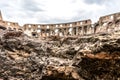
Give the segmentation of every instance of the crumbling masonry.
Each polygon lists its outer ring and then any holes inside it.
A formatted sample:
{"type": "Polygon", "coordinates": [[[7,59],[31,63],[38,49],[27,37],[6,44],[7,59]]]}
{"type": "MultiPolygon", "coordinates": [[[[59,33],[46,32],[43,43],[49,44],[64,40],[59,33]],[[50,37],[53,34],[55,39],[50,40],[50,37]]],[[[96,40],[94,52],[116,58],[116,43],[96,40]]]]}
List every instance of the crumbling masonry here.
{"type": "Polygon", "coordinates": [[[38,38],[50,36],[54,36],[56,35],[64,37],[65,36],[79,36],[93,34],[102,33],[109,32],[107,33],[115,31],[120,30],[120,13],[117,13],[104,16],[100,17],[98,22],[97,22],[93,24],[92,25],[92,21],[90,19],[86,20],[79,21],[66,23],[52,24],[26,24],[23,26],[19,26],[19,24],[15,22],[4,21],[2,18],[1,11],[0,14],[0,26],[4,26],[5,27],[9,30],[21,30],[26,34],[29,36],[38,38]]]}

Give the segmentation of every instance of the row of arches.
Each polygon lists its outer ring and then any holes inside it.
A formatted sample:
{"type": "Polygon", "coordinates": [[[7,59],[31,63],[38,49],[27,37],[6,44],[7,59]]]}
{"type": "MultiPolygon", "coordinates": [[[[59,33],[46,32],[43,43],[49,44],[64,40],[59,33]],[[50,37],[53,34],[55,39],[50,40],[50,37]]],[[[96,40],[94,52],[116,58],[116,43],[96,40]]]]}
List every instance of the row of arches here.
{"type": "Polygon", "coordinates": [[[90,34],[94,32],[94,31],[91,25],[88,25],[84,26],[79,26],[66,28],[62,28],[48,29],[42,29],[39,28],[36,30],[29,29],[31,30],[27,29],[26,28],[25,33],[29,35],[30,36],[38,37],[42,37],[54,35],[63,36],[71,36],[84,35],[90,34]]]}

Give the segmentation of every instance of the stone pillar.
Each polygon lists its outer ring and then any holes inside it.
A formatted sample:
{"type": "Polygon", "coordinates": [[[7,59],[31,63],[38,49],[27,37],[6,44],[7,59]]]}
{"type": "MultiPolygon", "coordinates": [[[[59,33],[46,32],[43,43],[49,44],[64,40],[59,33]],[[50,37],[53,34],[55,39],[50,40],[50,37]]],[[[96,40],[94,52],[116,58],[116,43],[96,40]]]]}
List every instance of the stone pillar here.
{"type": "Polygon", "coordinates": [[[54,36],[54,30],[52,30],[52,36],[54,36]]]}
{"type": "Polygon", "coordinates": [[[47,36],[47,29],[46,28],[44,33],[46,38],[47,36]]]}
{"type": "Polygon", "coordinates": [[[91,34],[91,27],[89,25],[87,29],[87,34],[91,34]]]}
{"type": "Polygon", "coordinates": [[[42,35],[40,31],[39,34],[40,38],[42,35]]]}
{"type": "Polygon", "coordinates": [[[53,36],[53,29],[51,32],[51,36],[53,36]]]}
{"type": "Polygon", "coordinates": [[[77,34],[80,35],[81,33],[80,27],[79,25],[77,34]]]}
{"type": "Polygon", "coordinates": [[[81,27],[79,25],[78,30],[78,35],[81,35],[81,27]]]}
{"type": "Polygon", "coordinates": [[[68,28],[66,28],[66,36],[68,36],[68,28]]]}
{"type": "Polygon", "coordinates": [[[52,34],[52,29],[50,32],[50,37],[52,34]]]}
{"type": "Polygon", "coordinates": [[[74,36],[74,29],[72,27],[72,36],[74,36]]]}
{"type": "Polygon", "coordinates": [[[87,30],[86,34],[89,34],[89,26],[87,26],[87,30]]]}
{"type": "Polygon", "coordinates": [[[77,36],[79,31],[78,28],[80,27],[76,27],[76,34],[77,36]]]}
{"type": "Polygon", "coordinates": [[[62,29],[62,36],[64,36],[64,29],[62,29]]]}
{"type": "Polygon", "coordinates": [[[74,29],[74,37],[76,34],[76,26],[74,29]]]}
{"type": "Polygon", "coordinates": [[[86,26],[85,29],[85,34],[88,34],[88,26],[86,26]]]}
{"type": "Polygon", "coordinates": [[[41,29],[41,37],[43,37],[43,31],[41,29]]]}
{"type": "Polygon", "coordinates": [[[67,31],[67,27],[65,33],[66,37],[68,32],[67,31]]]}
{"type": "Polygon", "coordinates": [[[63,29],[63,36],[65,36],[65,29],[63,29]]]}
{"type": "Polygon", "coordinates": [[[50,37],[50,34],[51,28],[48,34],[49,34],[50,37]]]}
{"type": "Polygon", "coordinates": [[[84,35],[84,26],[82,26],[82,35],[84,35]]]}
{"type": "Polygon", "coordinates": [[[60,37],[61,30],[62,29],[58,29],[59,31],[58,30],[58,34],[60,37]]]}
{"type": "Polygon", "coordinates": [[[66,28],[66,36],[68,36],[68,28],[66,28]]]}

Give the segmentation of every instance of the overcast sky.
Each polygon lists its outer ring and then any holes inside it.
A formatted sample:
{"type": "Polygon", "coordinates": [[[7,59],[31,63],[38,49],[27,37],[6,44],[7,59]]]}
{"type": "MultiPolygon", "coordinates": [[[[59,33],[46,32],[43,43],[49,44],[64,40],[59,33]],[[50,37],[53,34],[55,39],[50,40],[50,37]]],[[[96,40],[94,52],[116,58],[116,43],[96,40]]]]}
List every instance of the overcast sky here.
{"type": "Polygon", "coordinates": [[[97,21],[99,18],[101,16],[113,13],[120,12],[120,0],[0,0],[0,9],[2,13],[3,17],[4,20],[11,21],[19,22],[20,26],[21,25],[28,23],[47,23],[47,24],[52,23],[61,23],[83,20],[88,19],[92,19],[93,22],[97,21]]]}

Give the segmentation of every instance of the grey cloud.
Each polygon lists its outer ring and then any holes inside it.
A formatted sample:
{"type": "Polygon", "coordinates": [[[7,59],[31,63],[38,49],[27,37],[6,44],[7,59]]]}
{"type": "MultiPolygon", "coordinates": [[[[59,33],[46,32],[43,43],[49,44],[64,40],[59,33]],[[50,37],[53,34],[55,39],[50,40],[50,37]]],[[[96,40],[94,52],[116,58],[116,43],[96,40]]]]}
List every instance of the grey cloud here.
{"type": "Polygon", "coordinates": [[[32,12],[45,11],[40,7],[38,6],[40,5],[42,5],[35,2],[33,1],[35,0],[24,0],[26,1],[22,2],[22,8],[26,11],[32,12]]]}
{"type": "Polygon", "coordinates": [[[41,19],[38,19],[38,23],[53,24],[62,23],[69,22],[73,22],[70,20],[65,20],[64,18],[62,19],[55,18],[51,18],[45,19],[44,17],[41,21],[41,19]]]}
{"type": "MultiPolygon", "coordinates": [[[[85,3],[87,3],[87,4],[102,4],[109,0],[84,0],[85,3]]],[[[110,0],[109,1],[110,1],[110,0]]]]}
{"type": "MultiPolygon", "coordinates": [[[[40,23],[49,23],[47,24],[54,23],[61,23],[77,21],[81,20],[90,19],[94,19],[94,21],[97,21],[98,20],[100,16],[102,16],[113,13],[118,12],[120,11],[120,10],[119,6],[120,7],[119,3],[120,1],[118,0],[119,1],[109,0],[83,0],[86,5],[91,5],[95,4],[98,5],[102,5],[101,7],[105,6],[104,7],[104,8],[100,10],[94,11],[90,11],[86,9],[84,10],[77,10],[77,15],[76,13],[73,17],[73,15],[69,18],[68,19],[64,17],[65,18],[61,18],[61,19],[56,17],[56,19],[54,16],[54,18],[50,16],[47,15],[46,11],[44,11],[44,7],[43,3],[39,0],[40,2],[35,2],[35,0],[18,0],[21,2],[15,3],[18,1],[11,1],[3,0],[3,2],[0,2],[0,7],[2,11],[3,14],[4,12],[4,19],[8,20],[13,19],[15,18],[13,17],[17,17],[16,20],[17,22],[26,23],[30,22],[31,23],[35,23],[33,22],[40,23]]],[[[69,0],[72,1],[70,2],[75,4],[77,0],[69,0]]],[[[80,7],[84,7],[86,6],[82,6],[80,7]]]]}
{"type": "Polygon", "coordinates": [[[23,15],[27,18],[32,18],[30,19],[34,18],[36,13],[43,12],[45,10],[41,8],[45,5],[40,4],[42,3],[37,3],[33,0],[23,0],[25,1],[21,2],[21,11],[25,14],[23,15]]]}

